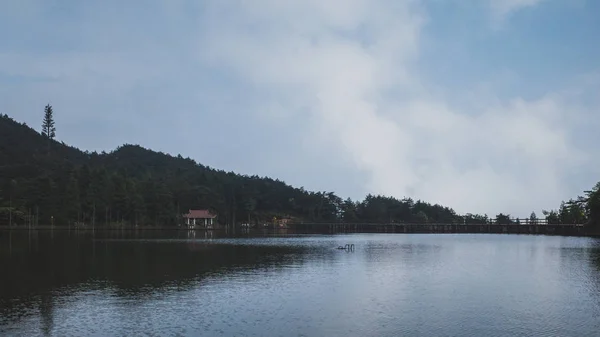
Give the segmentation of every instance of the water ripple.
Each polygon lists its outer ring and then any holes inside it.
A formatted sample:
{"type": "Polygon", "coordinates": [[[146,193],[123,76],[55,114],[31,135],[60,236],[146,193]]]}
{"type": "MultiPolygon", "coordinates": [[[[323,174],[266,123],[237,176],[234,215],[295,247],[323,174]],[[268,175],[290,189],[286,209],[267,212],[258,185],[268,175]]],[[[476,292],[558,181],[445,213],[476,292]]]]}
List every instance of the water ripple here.
{"type": "Polygon", "coordinates": [[[364,235],[195,239],[178,238],[130,240],[61,241],[61,246],[45,245],[43,254],[0,256],[7,286],[0,288],[0,336],[11,336],[359,336],[599,336],[600,324],[600,245],[594,239],[500,235],[379,235],[364,235]],[[337,245],[354,242],[356,249],[352,252],[336,250],[337,245]]]}

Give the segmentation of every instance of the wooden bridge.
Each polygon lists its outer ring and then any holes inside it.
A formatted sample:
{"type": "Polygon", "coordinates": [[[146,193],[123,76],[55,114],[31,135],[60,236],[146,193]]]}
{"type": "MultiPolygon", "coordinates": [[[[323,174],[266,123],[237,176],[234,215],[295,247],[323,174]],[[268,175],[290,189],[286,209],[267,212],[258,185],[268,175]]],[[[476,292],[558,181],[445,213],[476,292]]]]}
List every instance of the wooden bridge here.
{"type": "Polygon", "coordinates": [[[589,234],[585,225],[581,224],[544,224],[540,223],[502,224],[493,223],[483,224],[447,223],[291,223],[287,226],[301,232],[334,233],[478,233],[501,234],[533,234],[552,235],[575,236],[584,236],[589,234]]]}

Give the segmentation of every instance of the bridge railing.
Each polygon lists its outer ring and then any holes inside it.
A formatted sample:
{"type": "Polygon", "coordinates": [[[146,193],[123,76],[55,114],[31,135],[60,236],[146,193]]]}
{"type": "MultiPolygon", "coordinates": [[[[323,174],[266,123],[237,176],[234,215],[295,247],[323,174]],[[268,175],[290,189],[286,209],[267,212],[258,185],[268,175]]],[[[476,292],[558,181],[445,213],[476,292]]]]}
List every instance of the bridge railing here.
{"type": "Polygon", "coordinates": [[[563,226],[584,226],[584,223],[550,223],[545,219],[539,219],[535,220],[529,219],[513,219],[509,222],[505,221],[497,221],[494,219],[487,222],[462,221],[460,222],[414,222],[416,221],[406,222],[395,221],[389,222],[376,222],[372,221],[356,222],[342,222],[320,221],[299,221],[289,222],[289,225],[346,225],[350,226],[355,225],[362,225],[360,226],[369,225],[375,226],[396,225],[456,225],[479,226],[492,226],[515,225],[540,225],[563,226]]]}

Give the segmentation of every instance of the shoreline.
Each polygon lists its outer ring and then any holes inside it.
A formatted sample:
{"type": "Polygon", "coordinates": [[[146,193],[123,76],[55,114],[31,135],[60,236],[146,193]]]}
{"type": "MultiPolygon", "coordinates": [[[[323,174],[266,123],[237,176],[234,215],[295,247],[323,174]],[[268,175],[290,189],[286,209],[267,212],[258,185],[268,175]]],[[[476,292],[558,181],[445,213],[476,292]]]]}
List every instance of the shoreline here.
{"type": "Polygon", "coordinates": [[[143,230],[163,230],[182,231],[193,230],[220,231],[226,228],[219,228],[209,229],[201,228],[189,229],[185,227],[162,226],[158,227],[151,226],[129,227],[106,227],[100,226],[96,227],[66,226],[5,226],[0,226],[0,230],[13,230],[17,231],[36,230],[49,230],[67,231],[71,230],[84,231],[113,231],[124,230],[128,231],[143,230]]]}
{"type": "Polygon", "coordinates": [[[178,231],[185,232],[194,231],[217,232],[267,232],[288,231],[292,233],[311,234],[349,234],[356,233],[375,234],[379,233],[392,234],[509,234],[587,237],[600,238],[600,230],[587,230],[586,226],[576,225],[481,225],[472,224],[468,225],[454,224],[322,224],[292,224],[288,227],[250,228],[243,228],[237,227],[233,229],[229,227],[205,228],[195,228],[191,229],[184,226],[179,227],[169,226],[140,226],[136,227],[104,226],[93,227],[87,226],[10,226],[4,225],[0,226],[0,231],[51,231],[108,232],[125,231],[129,232],[142,231],[178,231]]]}

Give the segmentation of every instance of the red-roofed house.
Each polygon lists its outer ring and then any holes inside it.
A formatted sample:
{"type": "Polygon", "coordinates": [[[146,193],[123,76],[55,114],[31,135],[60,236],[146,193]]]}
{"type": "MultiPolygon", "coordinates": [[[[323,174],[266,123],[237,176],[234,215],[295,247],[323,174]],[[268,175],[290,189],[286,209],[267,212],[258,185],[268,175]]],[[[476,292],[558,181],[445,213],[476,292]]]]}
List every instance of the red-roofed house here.
{"type": "Polygon", "coordinates": [[[189,210],[187,214],[183,214],[183,218],[186,219],[186,223],[188,227],[194,227],[197,225],[202,225],[206,228],[213,228],[214,220],[217,216],[208,210],[189,210]]]}

